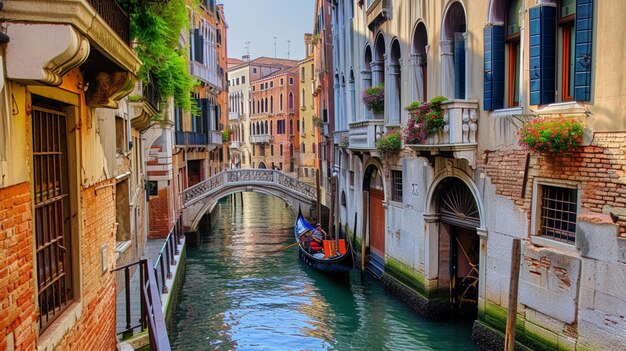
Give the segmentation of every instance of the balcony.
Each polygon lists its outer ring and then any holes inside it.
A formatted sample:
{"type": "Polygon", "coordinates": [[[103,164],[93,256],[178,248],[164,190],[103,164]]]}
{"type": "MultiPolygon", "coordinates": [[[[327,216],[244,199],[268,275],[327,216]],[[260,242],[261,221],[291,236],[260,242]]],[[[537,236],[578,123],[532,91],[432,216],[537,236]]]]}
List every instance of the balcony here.
{"type": "Polygon", "coordinates": [[[223,81],[222,77],[215,73],[217,72],[212,72],[210,68],[202,63],[195,61],[190,61],[190,74],[196,77],[205,83],[211,85],[216,88],[221,90],[223,87],[223,81]]]}
{"type": "Polygon", "coordinates": [[[86,102],[91,107],[117,108],[117,101],[132,91],[141,63],[134,51],[129,44],[129,16],[118,4],[115,0],[47,0],[44,7],[39,0],[6,1],[0,18],[6,33],[11,38],[11,45],[7,46],[5,59],[7,78],[30,84],[57,86],[63,82],[63,76],[71,69],[79,67],[89,88],[85,88],[86,102]]]}
{"type": "Polygon", "coordinates": [[[366,18],[368,27],[371,31],[375,31],[380,25],[390,18],[391,14],[391,5],[389,0],[367,0],[366,18]]]}
{"type": "Polygon", "coordinates": [[[190,132],[176,131],[175,136],[176,145],[182,146],[195,147],[203,147],[221,145],[223,144],[221,132],[219,131],[209,131],[208,133],[190,132]]]}
{"type": "Polygon", "coordinates": [[[273,135],[266,134],[263,134],[259,135],[251,135],[250,138],[250,142],[252,143],[259,144],[263,144],[270,143],[272,140],[273,142],[273,135]]]}
{"type": "Polygon", "coordinates": [[[448,100],[442,103],[442,107],[444,110],[444,126],[439,134],[429,137],[425,144],[410,144],[406,146],[418,152],[428,152],[433,155],[447,152],[452,154],[453,158],[459,158],[466,159],[471,167],[475,167],[476,153],[477,146],[476,137],[478,125],[479,113],[478,101],[474,100],[448,100]]]}
{"type": "Polygon", "coordinates": [[[349,130],[348,134],[349,138],[349,149],[357,151],[368,151],[375,150],[376,148],[375,144],[378,139],[384,132],[384,120],[380,119],[376,119],[374,120],[370,120],[355,122],[349,124],[349,130]]]}
{"type": "Polygon", "coordinates": [[[154,117],[159,115],[161,98],[159,90],[151,76],[149,82],[145,83],[140,81],[136,84],[135,88],[129,97],[129,105],[132,110],[132,118],[131,122],[133,127],[139,130],[148,129],[154,117]]]}
{"type": "Polygon", "coordinates": [[[239,113],[235,112],[230,112],[229,115],[229,120],[231,121],[238,120],[239,118],[239,113]]]}
{"type": "Polygon", "coordinates": [[[232,149],[239,149],[241,145],[240,146],[240,141],[230,141],[229,148],[232,149]]]}

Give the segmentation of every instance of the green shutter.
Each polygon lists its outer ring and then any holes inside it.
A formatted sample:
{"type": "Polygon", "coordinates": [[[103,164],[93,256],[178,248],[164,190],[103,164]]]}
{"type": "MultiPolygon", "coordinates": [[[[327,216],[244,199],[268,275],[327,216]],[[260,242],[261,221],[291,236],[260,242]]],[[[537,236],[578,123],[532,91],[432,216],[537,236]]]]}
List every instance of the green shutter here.
{"type": "Polygon", "coordinates": [[[548,104],[555,102],[556,74],[556,8],[548,5],[543,6],[537,6],[529,9],[530,25],[529,33],[530,47],[529,57],[530,69],[530,105],[548,104]]]}

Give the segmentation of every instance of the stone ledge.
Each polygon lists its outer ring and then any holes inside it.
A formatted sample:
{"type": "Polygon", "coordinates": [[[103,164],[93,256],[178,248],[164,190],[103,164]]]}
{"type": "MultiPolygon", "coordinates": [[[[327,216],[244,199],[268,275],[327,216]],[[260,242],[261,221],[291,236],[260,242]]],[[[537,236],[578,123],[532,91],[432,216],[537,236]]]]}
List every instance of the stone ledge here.
{"type": "MultiPolygon", "coordinates": [[[[482,350],[493,351],[500,351],[504,349],[504,334],[489,326],[483,322],[476,320],[474,323],[472,330],[472,339],[482,350]]],[[[525,346],[516,341],[515,350],[518,351],[532,351],[532,349],[525,346]]]]}

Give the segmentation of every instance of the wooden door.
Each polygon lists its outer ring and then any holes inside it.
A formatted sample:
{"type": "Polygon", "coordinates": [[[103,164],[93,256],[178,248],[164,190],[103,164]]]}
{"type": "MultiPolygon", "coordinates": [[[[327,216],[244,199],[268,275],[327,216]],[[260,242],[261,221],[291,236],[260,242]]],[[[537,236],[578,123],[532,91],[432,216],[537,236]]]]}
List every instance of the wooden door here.
{"type": "Polygon", "coordinates": [[[385,214],[383,206],[383,202],[384,194],[382,190],[374,189],[369,189],[370,196],[369,207],[370,211],[369,215],[370,235],[370,248],[373,253],[382,258],[384,257],[385,247],[385,214]]]}

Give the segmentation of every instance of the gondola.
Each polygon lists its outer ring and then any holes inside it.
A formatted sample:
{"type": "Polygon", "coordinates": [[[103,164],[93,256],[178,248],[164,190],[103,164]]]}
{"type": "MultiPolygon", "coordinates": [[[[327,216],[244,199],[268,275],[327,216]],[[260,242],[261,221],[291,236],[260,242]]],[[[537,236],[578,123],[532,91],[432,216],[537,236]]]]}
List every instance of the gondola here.
{"type": "Polygon", "coordinates": [[[295,239],[299,247],[299,257],[303,262],[314,269],[327,274],[339,274],[346,273],[353,268],[353,250],[350,241],[345,238],[340,238],[338,241],[334,239],[324,240],[324,252],[312,253],[307,250],[306,241],[302,239],[310,233],[312,233],[315,229],[302,215],[301,211],[299,211],[294,227],[295,239]]]}

